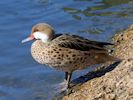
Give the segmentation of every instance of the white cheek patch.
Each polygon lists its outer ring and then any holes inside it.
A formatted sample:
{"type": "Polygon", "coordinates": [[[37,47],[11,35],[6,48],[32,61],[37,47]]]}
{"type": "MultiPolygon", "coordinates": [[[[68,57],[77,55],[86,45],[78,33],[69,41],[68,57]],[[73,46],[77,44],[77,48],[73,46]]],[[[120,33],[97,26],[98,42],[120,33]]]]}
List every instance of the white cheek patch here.
{"type": "Polygon", "coordinates": [[[44,42],[47,42],[49,38],[47,35],[41,32],[34,32],[33,34],[36,39],[40,39],[44,42]]]}

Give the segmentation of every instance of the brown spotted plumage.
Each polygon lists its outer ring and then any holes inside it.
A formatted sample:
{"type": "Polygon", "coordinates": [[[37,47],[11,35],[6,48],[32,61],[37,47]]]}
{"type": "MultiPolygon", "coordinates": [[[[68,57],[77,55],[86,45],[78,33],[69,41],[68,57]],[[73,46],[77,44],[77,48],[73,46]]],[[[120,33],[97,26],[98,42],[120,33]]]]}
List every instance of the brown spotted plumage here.
{"type": "Polygon", "coordinates": [[[115,60],[115,58],[109,55],[107,50],[105,48],[106,45],[112,45],[111,43],[99,42],[89,40],[75,35],[63,34],[57,34],[59,35],[54,34],[54,31],[52,27],[47,24],[43,23],[41,23],[36,25],[32,28],[32,32],[30,36],[30,37],[25,40],[21,41],[24,42],[35,39],[38,39],[32,44],[31,48],[31,52],[32,56],[38,63],[47,65],[56,69],[58,69],[63,71],[66,73],[65,78],[67,81],[68,86],[71,78],[72,72],[76,70],[80,70],[86,68],[91,65],[96,64],[98,64],[113,60],[115,60]]]}

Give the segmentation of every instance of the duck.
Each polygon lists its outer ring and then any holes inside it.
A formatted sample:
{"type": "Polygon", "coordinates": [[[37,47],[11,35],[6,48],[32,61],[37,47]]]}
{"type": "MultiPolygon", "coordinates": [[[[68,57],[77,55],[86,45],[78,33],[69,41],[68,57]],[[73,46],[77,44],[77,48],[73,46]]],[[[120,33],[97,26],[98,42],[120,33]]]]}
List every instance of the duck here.
{"type": "Polygon", "coordinates": [[[106,63],[104,62],[112,61],[116,60],[116,58],[110,55],[106,46],[110,45],[114,45],[112,43],[102,42],[91,40],[88,39],[77,35],[67,34],[56,34],[53,27],[46,23],[39,23],[35,25],[34,25],[28,38],[22,40],[22,44],[23,43],[30,41],[35,40],[32,44],[31,49],[31,54],[33,58],[36,61],[41,64],[44,65],[48,66],[55,69],[63,71],[65,73],[64,80],[65,84],[65,89],[66,89],[70,88],[70,84],[72,75],[74,71],[79,70],[81,70],[87,68],[92,65],[97,64],[106,63]]]}

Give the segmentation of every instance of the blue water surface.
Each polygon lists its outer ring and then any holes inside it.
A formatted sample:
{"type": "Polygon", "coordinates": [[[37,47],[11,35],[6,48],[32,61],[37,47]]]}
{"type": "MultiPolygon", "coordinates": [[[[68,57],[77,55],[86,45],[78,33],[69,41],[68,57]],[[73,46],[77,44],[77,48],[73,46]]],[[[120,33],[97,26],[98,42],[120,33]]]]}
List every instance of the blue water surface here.
{"type": "MultiPolygon", "coordinates": [[[[133,23],[133,4],[132,0],[65,0],[67,1],[59,0],[2,0],[0,3],[0,100],[50,100],[54,93],[52,86],[63,81],[63,72],[52,69],[46,66],[41,65],[37,63],[33,60],[31,56],[30,51],[31,42],[25,44],[21,44],[21,40],[28,36],[31,31],[31,27],[35,24],[40,22],[44,22],[48,23],[54,27],[57,33],[64,33],[62,32],[69,33],[79,35],[90,39],[108,42],[111,41],[111,37],[117,32],[124,29],[129,25],[133,23]]],[[[87,71],[85,70],[83,71],[79,71],[75,73],[73,77],[75,78],[87,71]]]]}

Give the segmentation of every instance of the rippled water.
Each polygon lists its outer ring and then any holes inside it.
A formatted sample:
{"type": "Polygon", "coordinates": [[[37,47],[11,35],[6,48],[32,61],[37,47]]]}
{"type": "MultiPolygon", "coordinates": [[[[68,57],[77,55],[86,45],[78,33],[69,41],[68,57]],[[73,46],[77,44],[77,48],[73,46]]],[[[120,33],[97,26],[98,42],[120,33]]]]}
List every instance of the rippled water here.
{"type": "MultiPolygon", "coordinates": [[[[51,86],[60,82],[63,81],[63,72],[51,69],[45,66],[44,67],[33,60],[30,54],[30,47],[31,43],[21,44],[21,40],[27,36],[28,36],[30,32],[33,25],[39,22],[46,22],[50,24],[55,28],[56,32],[68,32],[73,34],[77,34],[81,36],[96,40],[103,41],[110,41],[110,39],[116,32],[121,30],[128,26],[128,25],[133,23],[133,2],[130,0],[68,0],[64,1],[60,0],[2,0],[0,3],[0,100],[49,100],[54,92],[51,86]]],[[[75,73],[74,77],[78,77],[79,73],[81,74],[85,71],[83,71],[75,73]]]]}

